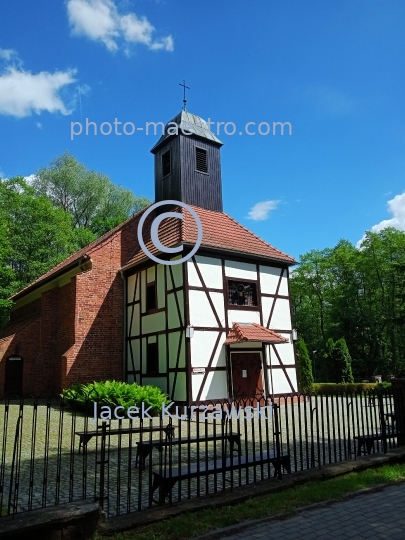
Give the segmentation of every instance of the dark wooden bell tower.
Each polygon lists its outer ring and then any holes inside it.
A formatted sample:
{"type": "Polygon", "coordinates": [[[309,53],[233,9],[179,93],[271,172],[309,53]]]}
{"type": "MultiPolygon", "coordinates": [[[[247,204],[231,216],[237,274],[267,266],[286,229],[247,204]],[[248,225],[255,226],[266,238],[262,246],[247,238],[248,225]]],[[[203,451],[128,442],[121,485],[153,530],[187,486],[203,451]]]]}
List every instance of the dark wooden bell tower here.
{"type": "Polygon", "coordinates": [[[166,125],[164,134],[151,151],[155,157],[155,202],[166,200],[176,200],[199,207],[219,212],[223,212],[220,158],[220,148],[223,143],[211,132],[207,123],[199,117],[184,110],[166,125]]]}

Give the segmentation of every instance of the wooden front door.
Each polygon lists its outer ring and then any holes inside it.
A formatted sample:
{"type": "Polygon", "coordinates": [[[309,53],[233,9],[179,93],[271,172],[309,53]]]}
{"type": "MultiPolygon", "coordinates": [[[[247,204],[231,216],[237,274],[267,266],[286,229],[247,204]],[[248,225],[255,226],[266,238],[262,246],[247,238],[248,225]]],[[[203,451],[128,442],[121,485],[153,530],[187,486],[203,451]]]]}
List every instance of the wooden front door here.
{"type": "Polygon", "coordinates": [[[245,353],[231,353],[232,374],[233,386],[233,400],[248,399],[252,400],[252,405],[256,405],[257,401],[262,399],[264,395],[263,389],[262,370],[262,363],[260,353],[245,353]]]}
{"type": "Polygon", "coordinates": [[[6,359],[5,382],[5,397],[19,397],[22,395],[23,383],[23,359],[19,356],[12,356],[6,359]]]}

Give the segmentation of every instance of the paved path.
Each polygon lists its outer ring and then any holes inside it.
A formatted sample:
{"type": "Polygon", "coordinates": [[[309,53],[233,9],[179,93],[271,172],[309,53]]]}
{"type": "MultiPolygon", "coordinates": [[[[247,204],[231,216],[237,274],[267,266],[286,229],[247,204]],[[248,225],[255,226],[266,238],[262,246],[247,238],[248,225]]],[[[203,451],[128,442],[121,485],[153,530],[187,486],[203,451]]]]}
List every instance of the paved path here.
{"type": "Polygon", "coordinates": [[[381,491],[362,495],[351,499],[314,510],[310,510],[289,519],[278,521],[270,521],[266,520],[255,524],[243,531],[222,538],[226,540],[259,540],[264,539],[291,540],[359,540],[363,539],[372,540],[386,539],[395,540],[405,540],[405,483],[399,485],[386,488],[381,491]]]}

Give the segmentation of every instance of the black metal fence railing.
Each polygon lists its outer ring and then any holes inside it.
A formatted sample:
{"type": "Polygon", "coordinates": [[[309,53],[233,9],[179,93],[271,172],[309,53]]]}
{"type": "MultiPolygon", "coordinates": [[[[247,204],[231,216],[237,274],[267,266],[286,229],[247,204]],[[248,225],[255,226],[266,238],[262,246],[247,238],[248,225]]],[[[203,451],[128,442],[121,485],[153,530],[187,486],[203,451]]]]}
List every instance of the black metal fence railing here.
{"type": "MultiPolygon", "coordinates": [[[[73,409],[61,399],[39,399],[5,400],[0,402],[0,427],[2,431],[0,451],[0,509],[3,516],[88,498],[98,501],[109,517],[140,511],[156,504],[172,503],[212,494],[294,472],[352,459],[367,453],[386,452],[404,439],[403,411],[405,396],[382,390],[358,394],[290,396],[260,402],[245,400],[237,402],[188,407],[172,406],[158,417],[135,418],[136,409],[132,408],[130,417],[120,409],[110,409],[112,418],[100,418],[94,423],[92,402],[85,412],[73,409]]],[[[103,414],[108,417],[106,407],[103,414]]]]}

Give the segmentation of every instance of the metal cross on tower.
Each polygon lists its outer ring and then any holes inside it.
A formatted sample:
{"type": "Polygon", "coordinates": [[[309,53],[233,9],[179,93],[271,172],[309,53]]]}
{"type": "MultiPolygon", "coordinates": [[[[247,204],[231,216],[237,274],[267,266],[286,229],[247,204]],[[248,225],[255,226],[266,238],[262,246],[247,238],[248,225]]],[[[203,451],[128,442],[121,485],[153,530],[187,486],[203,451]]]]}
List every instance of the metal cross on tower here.
{"type": "Polygon", "coordinates": [[[191,89],[185,84],[185,80],[183,80],[183,84],[179,83],[179,85],[183,87],[184,92],[183,99],[183,109],[185,112],[186,108],[186,101],[187,103],[186,96],[186,89],[191,89]]]}

